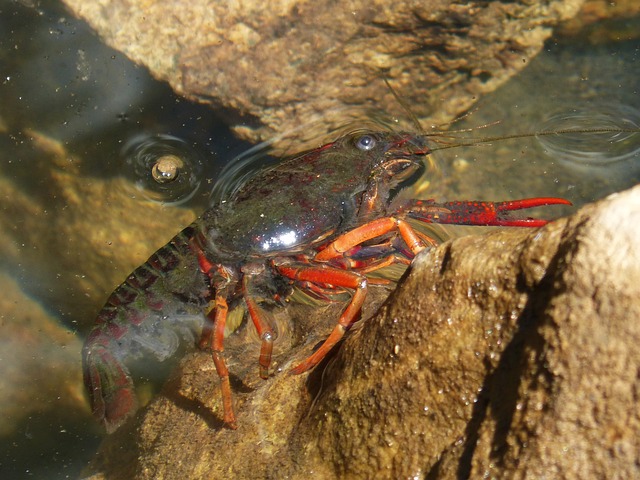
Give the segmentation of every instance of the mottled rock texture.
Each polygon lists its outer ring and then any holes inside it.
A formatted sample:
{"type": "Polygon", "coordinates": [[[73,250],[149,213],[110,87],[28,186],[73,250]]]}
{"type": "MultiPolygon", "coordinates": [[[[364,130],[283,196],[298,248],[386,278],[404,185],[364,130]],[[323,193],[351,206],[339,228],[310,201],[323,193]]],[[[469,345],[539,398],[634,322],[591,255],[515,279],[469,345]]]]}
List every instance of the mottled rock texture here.
{"type": "MultiPolygon", "coordinates": [[[[24,436],[37,421],[32,421],[33,417],[44,415],[53,424],[59,421],[75,426],[78,421],[87,420],[89,416],[81,380],[81,371],[77,367],[82,343],[70,329],[63,327],[36,301],[25,293],[16,279],[5,273],[0,273],[0,333],[0,409],[4,418],[0,428],[0,438],[7,442],[11,435],[24,436]]],[[[37,433],[29,439],[36,442],[37,433]]]]}
{"type": "Polygon", "coordinates": [[[74,13],[87,20],[107,43],[148,68],[158,78],[166,81],[180,94],[223,109],[238,132],[250,140],[265,140],[284,133],[294,133],[299,143],[379,114],[409,118],[382,79],[387,79],[425,125],[446,122],[470,107],[480,94],[491,91],[526,66],[529,60],[538,53],[557,22],[574,16],[583,0],[452,2],[445,0],[417,1],[354,0],[348,3],[325,0],[280,0],[266,4],[262,2],[114,0],[64,0],[74,13]]]}

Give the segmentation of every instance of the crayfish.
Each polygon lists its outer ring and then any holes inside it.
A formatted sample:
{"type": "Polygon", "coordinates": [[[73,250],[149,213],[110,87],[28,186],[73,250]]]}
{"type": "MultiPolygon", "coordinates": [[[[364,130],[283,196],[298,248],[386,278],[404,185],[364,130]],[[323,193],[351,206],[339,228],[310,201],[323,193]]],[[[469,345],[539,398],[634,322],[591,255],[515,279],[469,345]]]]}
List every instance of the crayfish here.
{"type": "Polygon", "coordinates": [[[181,336],[195,340],[200,331],[200,343],[209,345],[220,381],[225,425],[237,428],[224,346],[224,333],[230,303],[243,303],[260,338],[259,375],[268,378],[275,332],[263,313],[262,299],[285,294],[278,285],[294,285],[322,299],[337,290],[353,292],[331,333],[317,350],[291,371],[299,375],[317,365],[353,325],[365,300],[371,272],[396,263],[409,264],[413,256],[437,242],[414,228],[410,222],[496,226],[538,227],[546,220],[510,217],[510,211],[571,202],[561,198],[535,198],[502,202],[461,201],[438,203],[432,200],[401,200],[396,193],[419,173],[429,149],[424,136],[402,133],[357,131],[313,150],[292,157],[254,175],[228,197],[211,208],[141,265],[111,294],[83,348],[84,379],[91,401],[93,413],[111,432],[120,426],[136,410],[136,395],[126,362],[148,352],[162,360],[175,352],[181,336]]]}

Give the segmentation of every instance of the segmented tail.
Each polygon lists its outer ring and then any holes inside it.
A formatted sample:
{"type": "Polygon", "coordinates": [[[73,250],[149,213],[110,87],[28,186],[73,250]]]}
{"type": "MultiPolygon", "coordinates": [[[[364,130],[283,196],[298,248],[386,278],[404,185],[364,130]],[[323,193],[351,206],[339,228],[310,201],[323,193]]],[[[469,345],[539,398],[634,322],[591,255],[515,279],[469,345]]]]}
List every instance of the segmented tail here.
{"type": "Polygon", "coordinates": [[[208,282],[198,267],[197,260],[188,246],[194,230],[193,225],[184,230],[151,256],[146,263],[137,268],[110,296],[100,312],[83,348],[83,367],[84,383],[89,395],[93,414],[105,427],[108,432],[113,432],[136,412],[138,405],[133,383],[126,362],[151,354],[161,361],[166,360],[177,350],[182,340],[189,341],[193,346],[200,332],[204,318],[201,312],[208,295],[208,282]]]}
{"type": "Polygon", "coordinates": [[[111,433],[121,426],[124,422],[134,414],[138,407],[133,383],[127,367],[111,354],[108,347],[110,340],[101,333],[94,330],[85,343],[83,350],[83,367],[84,383],[89,395],[93,414],[104,426],[107,432],[111,433]]]}

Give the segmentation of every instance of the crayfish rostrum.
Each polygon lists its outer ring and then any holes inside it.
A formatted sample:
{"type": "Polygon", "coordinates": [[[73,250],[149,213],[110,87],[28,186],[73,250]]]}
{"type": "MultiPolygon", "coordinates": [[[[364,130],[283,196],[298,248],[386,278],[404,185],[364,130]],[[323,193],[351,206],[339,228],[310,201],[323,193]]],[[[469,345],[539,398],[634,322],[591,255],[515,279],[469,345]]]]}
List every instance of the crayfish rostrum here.
{"type": "Polygon", "coordinates": [[[225,425],[236,428],[229,374],[224,352],[224,334],[229,304],[243,302],[261,340],[259,371],[262,378],[268,377],[275,334],[264,314],[264,299],[286,296],[281,285],[294,285],[318,298],[326,298],[334,292],[353,291],[331,334],[315,352],[291,371],[298,375],[316,366],[355,322],[367,294],[368,273],[395,263],[408,263],[417,253],[436,242],[411,226],[410,222],[497,226],[542,226],[546,220],[510,218],[510,211],[546,205],[571,203],[561,198],[536,198],[503,202],[462,201],[437,203],[432,200],[401,200],[396,196],[401,184],[411,183],[430,151],[423,136],[404,133],[357,131],[316,149],[298,155],[258,173],[171,240],[131,274],[109,297],[83,347],[84,379],[91,399],[93,414],[112,432],[135,412],[136,400],[132,379],[124,362],[150,352],[162,360],[175,352],[180,336],[200,337],[200,345],[210,346],[220,381],[225,425]]]}

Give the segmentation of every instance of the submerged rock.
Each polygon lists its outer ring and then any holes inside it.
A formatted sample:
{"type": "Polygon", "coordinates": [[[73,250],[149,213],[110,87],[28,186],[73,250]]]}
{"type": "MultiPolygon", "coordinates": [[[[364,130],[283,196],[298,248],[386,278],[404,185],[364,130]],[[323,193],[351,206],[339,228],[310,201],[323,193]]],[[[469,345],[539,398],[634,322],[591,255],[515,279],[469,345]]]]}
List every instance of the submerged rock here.
{"type": "Polygon", "coordinates": [[[149,69],[155,77],[167,81],[179,94],[223,109],[239,134],[253,141],[269,139],[277,135],[293,131],[299,143],[341,128],[346,124],[371,119],[372,110],[361,106],[375,105],[377,111],[408,117],[382,79],[388,79],[417,116],[433,124],[447,122],[469,108],[481,94],[492,91],[522,69],[540,50],[555,24],[576,14],[583,0],[568,0],[452,3],[444,0],[371,2],[367,0],[352,0],[347,8],[343,3],[330,1],[290,1],[270,2],[267,9],[262,2],[215,2],[200,0],[185,3],[118,0],[64,0],[73,12],[89,22],[107,43],[149,69]]]}
{"type": "Polygon", "coordinates": [[[638,476],[640,461],[640,413],[636,405],[639,392],[640,343],[640,247],[640,186],[581,209],[577,214],[535,230],[510,229],[455,239],[420,255],[383,307],[351,333],[332,358],[307,375],[293,376],[285,372],[307,354],[330,328],[341,305],[330,305],[320,312],[321,324],[315,331],[308,315],[298,314],[302,329],[286,335],[285,350],[300,343],[300,330],[309,332],[304,345],[279,354],[281,370],[265,382],[257,376],[257,341],[247,341],[245,329],[229,337],[228,348],[239,427],[235,432],[221,428],[220,402],[214,366],[209,354],[199,353],[183,359],[180,370],[135,422],[107,438],[87,473],[94,478],[309,478],[429,478],[528,477],[590,478],[638,476]]]}
{"type": "MultiPolygon", "coordinates": [[[[81,342],[70,329],[63,327],[37,302],[26,294],[16,280],[6,273],[0,273],[0,287],[3,293],[0,299],[0,327],[2,334],[0,338],[0,406],[4,419],[0,428],[0,437],[6,442],[13,435],[24,438],[27,434],[19,432],[21,428],[28,432],[31,427],[37,430],[39,423],[31,419],[39,415],[47,416],[50,426],[60,420],[74,426],[79,421],[88,421],[90,414],[85,400],[80,371],[77,366],[81,348],[81,342]]],[[[37,436],[28,438],[31,445],[42,440],[37,436]]]]}
{"type": "Polygon", "coordinates": [[[52,305],[58,315],[83,327],[92,324],[99,305],[102,305],[107,296],[132,270],[196,217],[192,210],[168,207],[158,202],[144,200],[144,193],[124,177],[96,178],[81,171],[82,158],[69,152],[61,142],[34,130],[27,130],[28,137],[18,154],[31,165],[30,174],[44,184],[46,188],[35,182],[30,188],[0,174],[0,188],[3,192],[2,215],[0,219],[0,248],[4,254],[3,259],[8,270],[32,272],[26,283],[32,293],[48,305],[52,305]]]}

